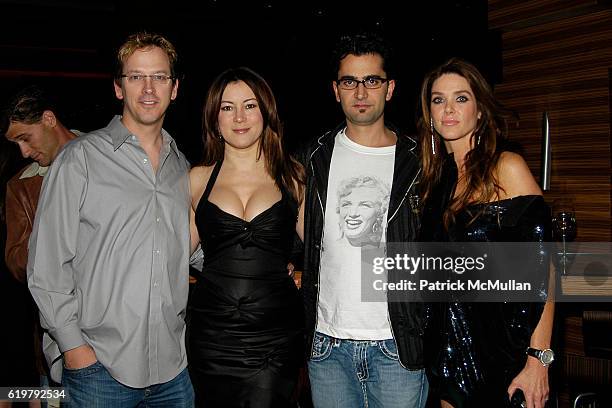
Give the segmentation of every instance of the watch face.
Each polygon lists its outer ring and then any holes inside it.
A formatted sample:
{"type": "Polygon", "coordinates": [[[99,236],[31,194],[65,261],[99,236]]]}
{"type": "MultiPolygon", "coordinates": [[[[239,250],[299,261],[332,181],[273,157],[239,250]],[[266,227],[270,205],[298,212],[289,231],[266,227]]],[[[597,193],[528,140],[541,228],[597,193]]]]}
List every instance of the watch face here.
{"type": "Polygon", "coordinates": [[[554,353],[552,350],[548,349],[544,350],[543,350],[541,354],[541,359],[542,363],[547,365],[552,363],[554,360],[554,353]]]}

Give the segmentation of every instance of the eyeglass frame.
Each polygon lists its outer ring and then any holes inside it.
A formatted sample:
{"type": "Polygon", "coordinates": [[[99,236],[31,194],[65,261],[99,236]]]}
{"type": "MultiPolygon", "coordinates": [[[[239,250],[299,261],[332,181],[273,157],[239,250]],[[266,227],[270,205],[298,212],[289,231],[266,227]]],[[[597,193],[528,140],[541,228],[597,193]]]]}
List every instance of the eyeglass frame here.
{"type": "Polygon", "coordinates": [[[172,75],[164,74],[145,74],[134,73],[130,74],[121,74],[118,78],[127,78],[128,82],[132,83],[136,83],[145,82],[146,78],[150,78],[153,83],[163,84],[167,84],[169,81],[173,81],[177,79],[177,77],[172,75]],[[142,77],[142,80],[137,80],[133,81],[129,78],[134,76],[138,76],[142,77]],[[154,77],[156,76],[162,76],[167,78],[161,80],[155,80],[154,77]]]}
{"type": "Polygon", "coordinates": [[[343,90],[354,90],[358,88],[360,83],[367,89],[380,89],[384,83],[387,83],[393,79],[388,78],[384,78],[376,75],[370,75],[359,81],[356,77],[347,76],[334,80],[334,81],[339,88],[343,90]],[[355,81],[356,85],[352,88],[347,88],[340,85],[342,81],[346,80],[350,80],[355,81]],[[372,79],[376,79],[381,81],[380,86],[374,87],[370,87],[366,86],[366,82],[372,79]]]}

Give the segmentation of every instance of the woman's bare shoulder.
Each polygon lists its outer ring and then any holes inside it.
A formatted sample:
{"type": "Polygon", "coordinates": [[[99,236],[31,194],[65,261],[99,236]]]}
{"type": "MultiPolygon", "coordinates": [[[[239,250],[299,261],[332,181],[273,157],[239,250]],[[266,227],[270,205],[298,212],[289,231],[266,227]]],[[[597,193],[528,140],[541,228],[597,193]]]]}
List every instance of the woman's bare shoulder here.
{"type": "Polygon", "coordinates": [[[199,165],[191,168],[189,174],[190,174],[190,178],[199,178],[204,177],[209,178],[214,166],[207,166],[199,165]]]}
{"type": "Polygon", "coordinates": [[[213,170],[214,166],[195,166],[190,169],[189,175],[192,203],[195,209],[199,201],[209,180],[213,170]]]}
{"type": "Polygon", "coordinates": [[[542,195],[542,192],[523,157],[516,153],[506,151],[501,154],[497,167],[497,179],[502,191],[500,191],[500,199],[510,198],[523,195],[542,195]]]}

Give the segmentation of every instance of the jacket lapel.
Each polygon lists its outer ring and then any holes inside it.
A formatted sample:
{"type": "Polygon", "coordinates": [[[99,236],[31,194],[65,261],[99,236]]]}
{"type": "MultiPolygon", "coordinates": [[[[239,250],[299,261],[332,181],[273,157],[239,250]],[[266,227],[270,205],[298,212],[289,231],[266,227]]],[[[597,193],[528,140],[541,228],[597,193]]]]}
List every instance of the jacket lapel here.
{"type": "Polygon", "coordinates": [[[398,134],[395,156],[392,188],[390,197],[388,215],[391,218],[401,204],[415,179],[418,176],[420,163],[417,159],[416,142],[412,139],[398,134]]]}
{"type": "Polygon", "coordinates": [[[332,131],[328,132],[319,138],[318,143],[319,145],[313,153],[309,161],[315,182],[318,195],[321,202],[322,210],[323,214],[325,212],[328,186],[329,174],[335,141],[335,137],[340,130],[346,125],[342,124],[332,131]]]}

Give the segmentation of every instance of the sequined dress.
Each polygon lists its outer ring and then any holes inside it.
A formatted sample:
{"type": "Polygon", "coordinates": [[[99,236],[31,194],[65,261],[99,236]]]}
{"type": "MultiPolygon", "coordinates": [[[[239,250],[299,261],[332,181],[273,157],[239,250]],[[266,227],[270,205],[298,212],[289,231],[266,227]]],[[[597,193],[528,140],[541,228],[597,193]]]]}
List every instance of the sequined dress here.
{"type": "MultiPolygon", "coordinates": [[[[430,327],[427,336],[429,340],[429,368],[434,392],[457,408],[464,407],[505,407],[508,401],[507,389],[511,381],[525,365],[526,359],[525,351],[543,310],[543,303],[456,303],[434,303],[432,310],[433,323],[430,327]]],[[[441,222],[443,213],[454,191],[457,175],[451,155],[446,162],[442,182],[435,190],[423,213],[421,241],[481,242],[547,242],[550,232],[550,210],[541,196],[522,196],[469,207],[458,213],[453,224],[446,231],[441,222]],[[473,221],[474,214],[480,215],[473,221]]],[[[548,258],[537,251],[538,245],[533,245],[534,253],[519,255],[537,257],[543,264],[548,262],[548,258]]]]}
{"type": "Polygon", "coordinates": [[[205,256],[203,270],[190,299],[190,320],[188,324],[188,350],[190,374],[196,393],[196,405],[208,408],[256,408],[289,407],[303,353],[303,324],[302,302],[292,278],[287,275],[287,265],[292,248],[297,214],[297,205],[288,192],[281,188],[282,199],[250,221],[245,221],[222,210],[208,199],[221,165],[217,163],[196,210],[196,222],[205,256]]]}

